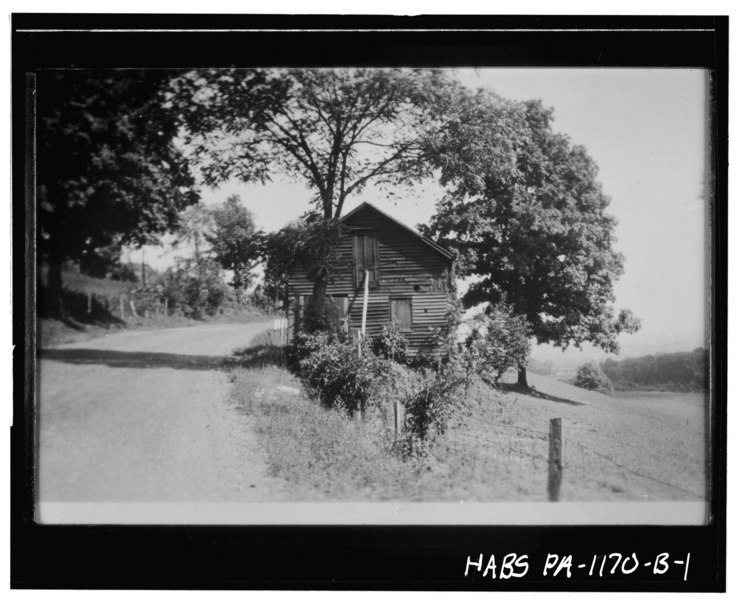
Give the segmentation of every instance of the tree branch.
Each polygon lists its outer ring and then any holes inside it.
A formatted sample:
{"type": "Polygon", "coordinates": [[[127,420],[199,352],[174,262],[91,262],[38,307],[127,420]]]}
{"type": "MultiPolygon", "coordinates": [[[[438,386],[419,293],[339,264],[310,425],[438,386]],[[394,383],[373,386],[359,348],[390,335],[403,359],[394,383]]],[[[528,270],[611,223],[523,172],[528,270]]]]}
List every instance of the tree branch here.
{"type": "Polygon", "coordinates": [[[294,120],[282,111],[278,111],[292,124],[296,132],[296,137],[292,134],[273,117],[269,117],[269,121],[273,123],[283,135],[291,143],[287,143],[284,139],[273,133],[274,137],[273,141],[283,147],[298,160],[302,163],[311,175],[316,187],[317,187],[324,203],[326,199],[327,193],[324,180],[318,166],[315,161],[308,143],[305,138],[299,127],[294,120]],[[300,149],[305,155],[301,155],[298,149],[300,149]]]}
{"type": "Polygon", "coordinates": [[[354,190],[358,187],[366,183],[370,179],[382,173],[382,171],[386,166],[399,159],[403,153],[409,150],[412,144],[409,144],[405,147],[401,147],[394,153],[390,156],[386,158],[378,164],[369,172],[352,183],[346,190],[345,195],[349,195],[354,190]]]}

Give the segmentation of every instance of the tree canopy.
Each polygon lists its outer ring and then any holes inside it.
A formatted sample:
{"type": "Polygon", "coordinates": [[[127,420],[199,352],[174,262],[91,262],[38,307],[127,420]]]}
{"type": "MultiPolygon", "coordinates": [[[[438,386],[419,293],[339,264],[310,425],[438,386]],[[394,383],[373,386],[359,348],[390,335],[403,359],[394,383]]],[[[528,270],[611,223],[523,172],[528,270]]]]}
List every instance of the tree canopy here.
{"type": "Polygon", "coordinates": [[[189,245],[193,252],[193,259],[197,261],[203,258],[210,250],[207,236],[212,234],[214,226],[214,221],[211,209],[201,203],[189,206],[180,213],[178,225],[175,238],[173,241],[173,247],[179,247],[183,244],[189,245]]]}
{"type": "Polygon", "coordinates": [[[623,272],[623,256],[613,249],[615,218],[606,212],[609,202],[596,179],[598,168],[582,146],[572,144],[567,136],[552,131],[552,112],[537,101],[510,103],[490,94],[481,94],[455,107],[457,125],[433,142],[437,164],[448,190],[425,232],[436,237],[442,243],[456,250],[459,276],[476,276],[464,298],[466,306],[505,301],[528,320],[537,341],[563,347],[590,342],[610,352],[618,352],[618,333],[636,331],[640,324],[627,309],[615,314],[613,286],[623,272]]]}
{"type": "Polygon", "coordinates": [[[436,98],[453,85],[442,71],[417,69],[224,69],[191,71],[174,80],[169,91],[169,106],[181,115],[187,143],[207,185],[216,185],[231,178],[247,181],[265,182],[277,172],[303,180],[315,194],[311,199],[323,219],[340,218],[346,197],[361,190],[369,182],[391,184],[411,182],[430,173],[423,157],[419,132],[427,130],[438,116],[436,98]]]}
{"type": "Polygon", "coordinates": [[[239,196],[234,195],[227,198],[224,204],[213,206],[209,210],[213,223],[211,230],[204,235],[210,245],[212,255],[222,268],[233,272],[232,286],[239,298],[251,283],[252,275],[251,271],[260,258],[262,245],[260,232],[256,228],[253,215],[242,203],[239,196]]]}
{"type": "Polygon", "coordinates": [[[198,195],[186,159],[172,143],[177,134],[177,123],[162,107],[160,93],[168,75],[159,71],[148,70],[85,71],[66,70],[39,72],[37,83],[37,151],[38,241],[41,258],[49,263],[49,293],[52,297],[51,310],[61,314],[61,263],[65,260],[87,260],[100,249],[125,244],[139,245],[155,241],[158,235],[173,227],[182,208],[197,201],[198,195]]]}

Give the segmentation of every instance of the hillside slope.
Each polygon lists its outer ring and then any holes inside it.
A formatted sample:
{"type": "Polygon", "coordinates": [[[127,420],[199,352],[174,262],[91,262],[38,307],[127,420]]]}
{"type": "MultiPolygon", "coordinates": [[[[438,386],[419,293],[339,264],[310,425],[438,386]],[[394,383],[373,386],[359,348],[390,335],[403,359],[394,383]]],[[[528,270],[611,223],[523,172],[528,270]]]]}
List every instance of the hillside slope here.
{"type": "Polygon", "coordinates": [[[588,391],[530,372],[528,377],[533,393],[521,393],[507,383],[506,391],[472,408],[459,429],[460,435],[468,434],[481,444],[491,439],[496,449],[489,454],[495,465],[508,465],[508,484],[527,494],[530,499],[545,499],[547,436],[550,419],[561,418],[563,426],[563,462],[564,472],[561,500],[701,500],[705,498],[706,449],[705,431],[707,400],[704,394],[654,395],[619,398],[588,391]]]}

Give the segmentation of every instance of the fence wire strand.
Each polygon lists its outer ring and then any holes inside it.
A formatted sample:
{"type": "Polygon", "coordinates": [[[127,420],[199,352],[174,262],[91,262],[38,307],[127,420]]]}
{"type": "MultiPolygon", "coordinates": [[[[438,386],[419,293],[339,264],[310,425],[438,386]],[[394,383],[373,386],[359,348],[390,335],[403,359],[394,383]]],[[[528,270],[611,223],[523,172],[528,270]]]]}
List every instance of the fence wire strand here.
{"type": "MultiPolygon", "coordinates": [[[[489,429],[481,436],[460,428],[453,431],[457,438],[473,445],[476,451],[491,461],[493,478],[505,473],[499,469],[505,462],[508,466],[505,475],[509,476],[508,470],[513,462],[518,475],[520,459],[525,466],[530,464],[540,471],[540,478],[547,475],[549,433],[535,429],[500,423],[487,423],[489,429]],[[492,439],[494,434],[501,439],[492,439]]],[[[646,490],[648,481],[703,500],[704,495],[663,480],[628,466],[610,456],[598,451],[570,438],[569,434],[563,437],[562,452],[563,472],[573,473],[580,478],[590,482],[614,488],[619,487],[618,491],[633,491],[637,485],[643,485],[646,490]],[[620,478],[619,482],[611,481],[611,478],[620,478]]],[[[478,473],[477,455],[473,464],[473,474],[478,473]]],[[[488,465],[484,461],[483,468],[488,469],[488,465]]],[[[479,423],[481,419],[473,419],[479,423]]]]}

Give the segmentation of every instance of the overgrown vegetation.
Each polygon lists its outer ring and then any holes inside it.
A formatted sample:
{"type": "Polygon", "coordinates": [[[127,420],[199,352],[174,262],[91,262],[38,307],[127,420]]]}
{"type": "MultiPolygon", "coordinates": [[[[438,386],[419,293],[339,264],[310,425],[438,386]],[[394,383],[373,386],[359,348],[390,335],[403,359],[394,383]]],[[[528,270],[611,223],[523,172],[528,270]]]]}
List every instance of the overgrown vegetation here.
{"type": "Polygon", "coordinates": [[[609,394],[613,391],[613,385],[598,363],[594,362],[587,362],[579,367],[576,374],[574,385],[581,388],[599,392],[609,394]]]}
{"type": "Polygon", "coordinates": [[[601,364],[601,368],[611,380],[617,390],[672,391],[677,392],[700,391],[709,389],[709,352],[702,348],[698,348],[690,352],[665,353],[621,360],[608,359],[601,364]]]}
{"type": "Polygon", "coordinates": [[[372,419],[354,419],[344,409],[329,409],[316,402],[278,390],[279,385],[298,387],[299,383],[292,375],[274,366],[234,371],[234,397],[239,406],[252,417],[268,456],[271,474],[293,483],[302,499],[357,500],[430,500],[449,493],[445,474],[458,473],[457,484],[465,484],[469,481],[460,475],[460,457],[456,457],[457,464],[446,466],[431,456],[420,460],[406,459],[397,453],[393,434],[378,412],[372,419]]]}
{"type": "Polygon", "coordinates": [[[393,323],[383,326],[379,335],[374,339],[372,348],[375,353],[382,357],[396,362],[400,364],[406,364],[408,344],[406,339],[401,333],[397,325],[393,323]]]}
{"type": "Polygon", "coordinates": [[[290,364],[293,371],[300,376],[308,391],[322,406],[343,411],[351,416],[369,420],[376,415],[389,413],[395,400],[400,403],[404,410],[403,429],[394,449],[404,456],[426,456],[429,449],[446,430],[451,407],[467,397],[472,378],[480,378],[488,384],[497,385],[499,379],[509,368],[525,363],[529,352],[528,327],[523,317],[517,317],[506,305],[501,304],[474,318],[468,335],[462,344],[457,344],[454,331],[437,334],[433,352],[409,357],[407,341],[394,324],[385,326],[374,341],[367,337],[358,345],[351,337],[333,327],[326,332],[298,335],[290,352],[290,364]]]}
{"type": "Polygon", "coordinates": [[[365,414],[367,410],[375,408],[380,402],[380,390],[384,379],[388,377],[389,371],[388,362],[372,352],[368,338],[361,345],[360,351],[350,340],[342,340],[331,334],[321,332],[311,335],[303,335],[300,339],[302,357],[299,366],[299,371],[304,381],[325,407],[345,409],[350,416],[358,413],[365,414]]]}
{"type": "MultiPolygon", "coordinates": [[[[483,464],[483,455],[459,437],[437,436],[433,445],[413,440],[413,452],[407,448],[412,442],[406,437],[396,440],[390,425],[392,413],[380,410],[372,411],[371,418],[355,419],[343,408],[327,408],[317,401],[280,390],[279,385],[297,389],[301,384],[293,375],[273,365],[263,365],[233,371],[233,395],[239,407],[254,418],[255,425],[268,455],[271,474],[294,484],[301,499],[405,501],[475,499],[502,497],[512,488],[508,485],[495,489],[489,485],[494,472],[483,464]]],[[[473,387],[467,404],[454,405],[447,413],[447,431],[462,426],[461,413],[468,413],[479,401],[488,402],[487,390],[482,383],[480,388],[473,387]]],[[[422,384],[423,373],[410,371],[414,376],[415,403],[425,405],[429,397],[426,393],[437,381],[438,373],[432,372],[422,384]]]]}
{"type": "Polygon", "coordinates": [[[456,392],[458,380],[448,362],[439,371],[427,368],[413,369],[388,358],[390,353],[406,347],[406,342],[398,331],[386,328],[377,343],[367,337],[357,346],[352,339],[329,333],[320,333],[298,336],[295,357],[298,362],[298,372],[309,393],[325,407],[339,410],[352,417],[359,416],[361,421],[371,421],[390,412],[394,401],[400,402],[405,412],[404,427],[395,449],[405,456],[423,455],[436,437],[445,431],[448,411],[456,392]]]}

